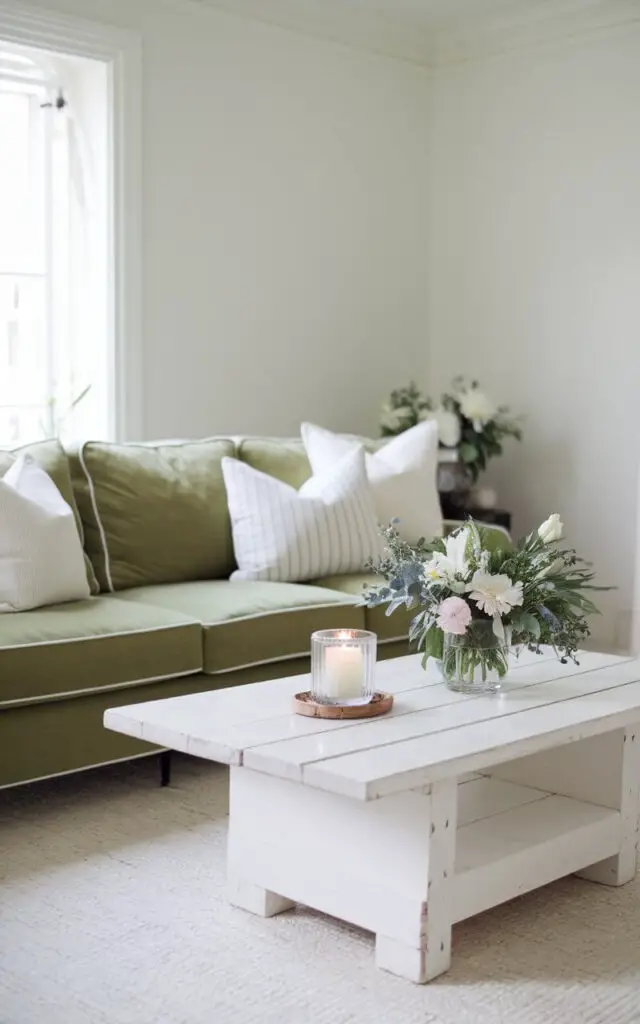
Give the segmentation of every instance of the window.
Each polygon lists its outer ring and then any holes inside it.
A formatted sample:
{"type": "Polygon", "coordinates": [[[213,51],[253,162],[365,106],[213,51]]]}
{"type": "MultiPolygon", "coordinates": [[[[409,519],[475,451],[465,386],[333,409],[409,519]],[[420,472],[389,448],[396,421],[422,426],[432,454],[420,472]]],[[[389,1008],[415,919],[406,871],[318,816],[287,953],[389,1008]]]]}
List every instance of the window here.
{"type": "Polygon", "coordinates": [[[51,436],[107,438],[113,435],[113,375],[110,370],[108,307],[107,74],[103,62],[0,43],[0,319],[0,445],[16,445],[51,436]]]}

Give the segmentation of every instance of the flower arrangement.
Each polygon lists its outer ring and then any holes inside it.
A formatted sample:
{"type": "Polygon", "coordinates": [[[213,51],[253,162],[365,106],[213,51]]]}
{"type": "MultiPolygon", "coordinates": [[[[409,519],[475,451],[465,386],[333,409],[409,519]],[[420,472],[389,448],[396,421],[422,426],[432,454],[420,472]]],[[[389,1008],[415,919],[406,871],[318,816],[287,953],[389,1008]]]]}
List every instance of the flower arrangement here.
{"type": "Polygon", "coordinates": [[[392,391],[389,400],[383,404],[380,428],[382,437],[396,436],[424,420],[432,418],[431,414],[432,406],[430,400],[425,397],[414,382],[410,382],[408,386],[392,391]]]}
{"type": "Polygon", "coordinates": [[[407,387],[393,391],[382,412],[381,436],[393,436],[426,419],[434,419],[438,424],[440,447],[457,448],[461,462],[469,469],[473,483],[485,468],[489,459],[502,453],[503,442],[508,436],[521,440],[522,432],[519,421],[511,417],[508,407],[495,405],[480,388],[477,380],[467,384],[464,378],[458,377],[453,381],[450,391],[442,395],[437,406],[412,383],[407,387]]]}
{"type": "Polygon", "coordinates": [[[480,677],[484,683],[491,674],[500,681],[507,673],[510,646],[523,645],[539,653],[541,644],[551,644],[561,661],[576,660],[576,653],[589,633],[587,617],[598,610],[585,592],[607,589],[593,585],[594,573],[572,548],[559,548],[564,526],[556,513],[511,549],[506,537],[504,547],[494,547],[495,535],[470,520],[450,535],[427,544],[423,539],[415,548],[401,540],[393,523],[382,531],[389,549],[382,561],[370,567],[387,582],[365,592],[365,601],[370,606],[387,603],[387,615],[401,606],[419,609],[411,624],[410,638],[423,653],[423,667],[431,656],[441,662],[445,679],[472,684],[480,677]]]}

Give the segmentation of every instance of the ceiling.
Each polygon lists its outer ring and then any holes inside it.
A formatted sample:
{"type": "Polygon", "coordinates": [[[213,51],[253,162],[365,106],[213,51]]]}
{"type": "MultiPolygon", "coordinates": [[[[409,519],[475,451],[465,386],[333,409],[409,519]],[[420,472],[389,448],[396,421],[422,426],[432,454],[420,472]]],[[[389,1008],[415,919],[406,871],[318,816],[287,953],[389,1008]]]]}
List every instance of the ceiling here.
{"type": "Polygon", "coordinates": [[[277,25],[344,42],[381,53],[429,66],[465,58],[475,53],[500,51],[506,45],[542,40],[573,33],[577,27],[591,30],[640,18],[640,0],[197,0],[202,4],[277,25]]]}

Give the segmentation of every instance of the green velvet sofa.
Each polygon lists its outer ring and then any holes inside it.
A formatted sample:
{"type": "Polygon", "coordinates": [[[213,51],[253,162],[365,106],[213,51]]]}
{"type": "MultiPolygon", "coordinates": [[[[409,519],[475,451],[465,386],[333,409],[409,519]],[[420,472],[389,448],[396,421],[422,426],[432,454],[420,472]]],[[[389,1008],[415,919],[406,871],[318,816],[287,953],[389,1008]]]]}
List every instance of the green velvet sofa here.
{"type": "MultiPolygon", "coordinates": [[[[309,633],[318,629],[341,627],[367,628],[377,632],[380,659],[407,654],[408,612],[385,616],[383,608],[367,609],[360,602],[365,576],[333,577],[304,584],[228,581],[235,564],[221,465],[222,456],[233,455],[298,487],[311,475],[301,442],[264,438],[217,438],[200,441],[120,445],[91,442],[66,452],[57,441],[45,441],[25,448],[51,476],[74,509],[85,552],[91,597],[83,601],[0,616],[0,788],[155,752],[156,747],[103,729],[102,718],[105,708],[245,683],[309,670],[309,633]]],[[[0,452],[0,473],[4,473],[17,453],[0,452]]]]}

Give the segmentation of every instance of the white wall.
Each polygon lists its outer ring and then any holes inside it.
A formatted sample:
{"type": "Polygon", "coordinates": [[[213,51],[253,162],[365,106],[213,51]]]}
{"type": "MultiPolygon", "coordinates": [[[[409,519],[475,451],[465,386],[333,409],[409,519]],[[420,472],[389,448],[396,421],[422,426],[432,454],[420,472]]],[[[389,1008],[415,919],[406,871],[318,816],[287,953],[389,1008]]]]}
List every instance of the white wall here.
{"type": "Polygon", "coordinates": [[[559,511],[578,550],[594,560],[601,581],[618,585],[618,591],[599,600],[606,615],[593,623],[595,642],[626,645],[632,604],[636,533],[636,475],[639,455],[638,388],[640,377],[640,30],[627,27],[622,33],[603,33],[586,40],[473,63],[439,72],[434,82],[431,191],[432,227],[430,242],[430,378],[441,385],[462,369],[478,377],[495,398],[527,414],[525,443],[511,444],[491,475],[504,506],[514,509],[517,531],[526,531],[552,511],[559,511]]]}
{"type": "Polygon", "coordinates": [[[375,427],[379,403],[389,390],[412,376],[423,378],[426,362],[426,278],[427,72],[402,63],[209,10],[155,0],[40,0],[40,4],[142,33],[144,69],[144,310],[145,432],[148,437],[233,432],[296,432],[303,417],[337,428],[361,431],[375,427]]]}

